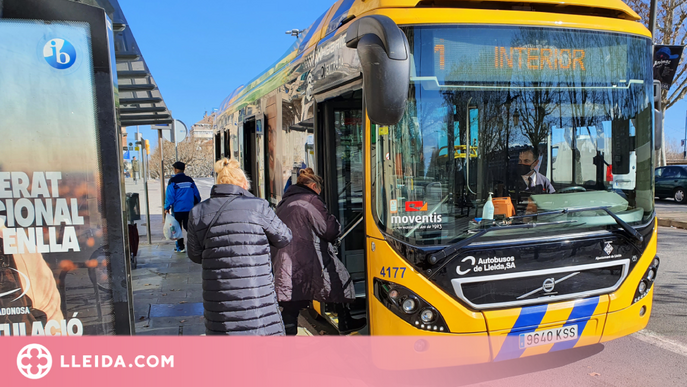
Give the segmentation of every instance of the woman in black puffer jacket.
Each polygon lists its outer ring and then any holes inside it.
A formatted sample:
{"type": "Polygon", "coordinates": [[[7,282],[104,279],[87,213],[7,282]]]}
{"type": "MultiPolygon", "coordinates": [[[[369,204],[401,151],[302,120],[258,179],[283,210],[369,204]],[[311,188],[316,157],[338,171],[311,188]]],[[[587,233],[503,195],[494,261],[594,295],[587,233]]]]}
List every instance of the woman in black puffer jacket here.
{"type": "Polygon", "coordinates": [[[187,255],[193,262],[202,264],[204,312],[206,335],[284,335],[284,327],[277,302],[271,265],[270,245],[279,248],[287,246],[292,238],[291,231],[269,207],[268,202],[249,193],[247,180],[237,161],[224,159],[214,164],[217,178],[209,199],[195,206],[189,214],[187,255]]]}

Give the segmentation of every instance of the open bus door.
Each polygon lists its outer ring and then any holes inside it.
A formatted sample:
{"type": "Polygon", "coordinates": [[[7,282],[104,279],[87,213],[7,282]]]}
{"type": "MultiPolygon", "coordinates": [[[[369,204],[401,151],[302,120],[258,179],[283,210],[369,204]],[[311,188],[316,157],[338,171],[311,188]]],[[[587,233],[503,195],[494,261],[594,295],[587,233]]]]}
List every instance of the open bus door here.
{"type": "Polygon", "coordinates": [[[266,143],[264,140],[264,129],[263,131],[264,119],[262,116],[253,116],[246,119],[243,123],[243,130],[238,132],[243,135],[241,140],[243,153],[242,158],[242,167],[245,172],[250,185],[249,190],[254,196],[265,199],[265,167],[266,143]]]}
{"type": "MultiPolygon", "coordinates": [[[[338,249],[338,257],[344,263],[352,278],[356,294],[356,301],[351,307],[351,313],[353,318],[364,318],[366,313],[365,274],[365,234],[363,218],[363,191],[364,187],[363,140],[364,129],[361,93],[355,93],[353,98],[349,99],[338,98],[319,105],[318,116],[319,126],[317,142],[319,161],[318,172],[324,179],[323,197],[330,212],[336,216],[341,225],[342,232],[338,249]]],[[[331,314],[334,310],[333,305],[320,305],[318,312],[335,324],[339,322],[331,314]]]]}
{"type": "Polygon", "coordinates": [[[254,196],[259,196],[256,186],[257,166],[255,162],[256,148],[255,143],[256,145],[256,122],[254,117],[246,120],[243,124],[243,130],[238,131],[242,136],[242,168],[246,174],[250,185],[249,190],[254,196]]]}

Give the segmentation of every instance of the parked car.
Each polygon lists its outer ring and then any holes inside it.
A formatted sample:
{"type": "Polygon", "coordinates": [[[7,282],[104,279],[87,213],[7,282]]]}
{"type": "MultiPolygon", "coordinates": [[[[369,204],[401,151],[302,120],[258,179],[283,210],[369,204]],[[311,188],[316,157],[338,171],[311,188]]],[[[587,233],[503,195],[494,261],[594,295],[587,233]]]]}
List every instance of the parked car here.
{"type": "Polygon", "coordinates": [[[681,203],[687,203],[687,165],[673,165],[669,166],[659,167],[655,169],[655,194],[660,200],[668,197],[673,197],[676,202],[681,203]]]}

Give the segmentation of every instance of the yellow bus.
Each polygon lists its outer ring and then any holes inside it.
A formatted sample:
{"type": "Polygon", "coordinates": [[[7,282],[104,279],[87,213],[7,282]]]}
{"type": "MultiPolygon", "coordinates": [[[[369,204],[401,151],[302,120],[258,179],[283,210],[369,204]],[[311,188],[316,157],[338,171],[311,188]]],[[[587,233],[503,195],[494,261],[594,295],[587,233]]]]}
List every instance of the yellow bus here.
{"type": "MultiPolygon", "coordinates": [[[[307,29],[299,32],[297,42],[274,66],[223,101],[215,126],[215,156],[238,158],[252,181],[252,193],[276,205],[301,168],[313,167],[326,181],[322,196],[343,227],[338,254],[352,275],[358,298],[352,309],[369,323],[360,334],[381,335],[474,336],[488,338],[486,347],[469,355],[471,362],[499,361],[603,342],[644,329],[649,319],[658,265],[653,185],[655,91],[651,64],[652,42],[638,15],[620,0],[534,0],[527,2],[497,1],[339,0],[307,29]]],[[[313,309],[336,327],[334,308],[314,302],[313,309]]]]}

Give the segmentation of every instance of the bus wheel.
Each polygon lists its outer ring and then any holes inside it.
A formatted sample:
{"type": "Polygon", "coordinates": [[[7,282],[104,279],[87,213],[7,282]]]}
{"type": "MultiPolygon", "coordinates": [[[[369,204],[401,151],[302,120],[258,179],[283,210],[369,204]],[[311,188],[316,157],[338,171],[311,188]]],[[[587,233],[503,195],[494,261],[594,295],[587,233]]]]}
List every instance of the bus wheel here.
{"type": "Polygon", "coordinates": [[[674,200],[679,203],[684,204],[687,200],[686,194],[684,188],[680,187],[675,189],[674,194],[674,200]]]}

